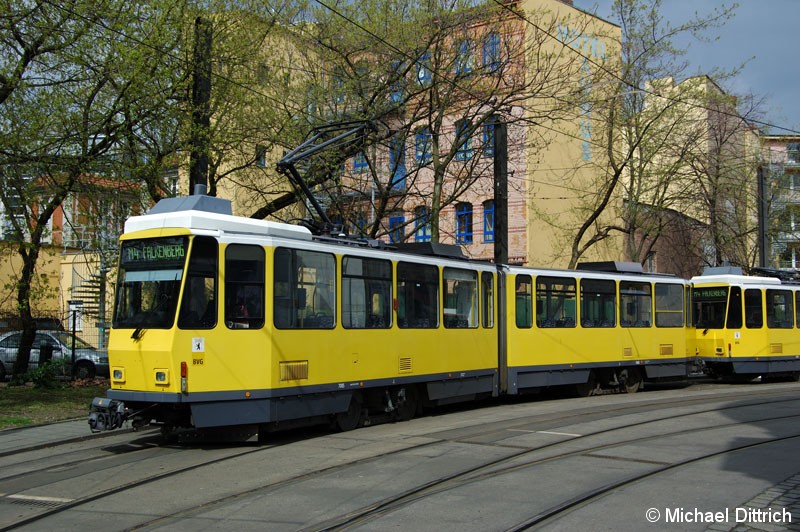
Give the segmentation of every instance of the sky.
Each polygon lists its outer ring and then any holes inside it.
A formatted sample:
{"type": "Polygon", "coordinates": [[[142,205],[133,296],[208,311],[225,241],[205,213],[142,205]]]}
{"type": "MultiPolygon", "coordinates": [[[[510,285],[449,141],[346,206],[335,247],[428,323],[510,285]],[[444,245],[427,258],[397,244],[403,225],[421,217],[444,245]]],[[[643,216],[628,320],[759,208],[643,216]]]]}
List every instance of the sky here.
{"type": "MultiPolygon", "coordinates": [[[[686,60],[690,63],[686,75],[709,74],[715,67],[731,70],[744,64],[742,72],[722,85],[727,91],[734,94],[753,94],[764,99],[762,108],[767,129],[775,134],[800,134],[800,63],[797,59],[800,24],[800,0],[739,0],[734,17],[721,28],[708,30],[707,37],[719,39],[707,44],[690,38],[675,42],[679,47],[688,49],[686,60]]],[[[663,0],[661,10],[664,19],[675,25],[688,21],[696,13],[701,16],[712,14],[715,7],[733,4],[729,1],[717,0],[663,0]]],[[[611,9],[612,0],[573,0],[575,7],[593,13],[612,22],[611,9]]]]}

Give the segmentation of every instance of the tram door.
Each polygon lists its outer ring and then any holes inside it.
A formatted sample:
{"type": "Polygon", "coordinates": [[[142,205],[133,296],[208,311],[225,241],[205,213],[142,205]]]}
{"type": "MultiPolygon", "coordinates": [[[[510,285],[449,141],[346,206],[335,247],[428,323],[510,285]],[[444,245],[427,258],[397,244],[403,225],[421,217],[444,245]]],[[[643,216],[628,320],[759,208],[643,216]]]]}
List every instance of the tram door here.
{"type": "Polygon", "coordinates": [[[231,379],[229,387],[235,389],[264,386],[264,379],[269,377],[269,343],[264,341],[265,311],[265,253],[263,248],[255,245],[229,244],[224,250],[223,291],[222,298],[223,304],[221,324],[218,333],[225,346],[217,363],[224,375],[230,375],[231,379]]]}

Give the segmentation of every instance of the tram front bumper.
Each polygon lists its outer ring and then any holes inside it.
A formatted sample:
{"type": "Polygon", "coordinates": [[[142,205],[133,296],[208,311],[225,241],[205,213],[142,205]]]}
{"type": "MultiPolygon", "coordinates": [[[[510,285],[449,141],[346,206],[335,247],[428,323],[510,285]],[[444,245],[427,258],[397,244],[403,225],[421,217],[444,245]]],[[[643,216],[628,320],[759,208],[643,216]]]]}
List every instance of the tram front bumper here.
{"type": "Polygon", "coordinates": [[[99,397],[95,397],[92,402],[88,421],[91,431],[94,433],[116,429],[121,427],[128,417],[128,412],[123,402],[99,397]]]}

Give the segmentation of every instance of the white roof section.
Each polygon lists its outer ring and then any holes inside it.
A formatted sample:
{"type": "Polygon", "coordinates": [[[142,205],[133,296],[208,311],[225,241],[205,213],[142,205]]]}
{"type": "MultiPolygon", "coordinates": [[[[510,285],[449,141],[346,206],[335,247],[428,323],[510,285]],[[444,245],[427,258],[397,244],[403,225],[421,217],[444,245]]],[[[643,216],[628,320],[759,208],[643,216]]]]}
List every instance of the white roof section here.
{"type": "Polygon", "coordinates": [[[695,276],[690,280],[693,284],[698,285],[716,283],[739,285],[782,285],[781,280],[777,278],[739,275],[721,274],[723,275],[705,275],[695,276]]]}
{"type": "Polygon", "coordinates": [[[312,240],[312,234],[307,228],[298,226],[250,218],[196,210],[185,210],[181,211],[142,215],[129,218],[125,223],[124,233],[128,233],[145,230],[175,228],[183,228],[191,230],[218,231],[225,233],[234,233],[286,238],[298,240],[312,240]]]}

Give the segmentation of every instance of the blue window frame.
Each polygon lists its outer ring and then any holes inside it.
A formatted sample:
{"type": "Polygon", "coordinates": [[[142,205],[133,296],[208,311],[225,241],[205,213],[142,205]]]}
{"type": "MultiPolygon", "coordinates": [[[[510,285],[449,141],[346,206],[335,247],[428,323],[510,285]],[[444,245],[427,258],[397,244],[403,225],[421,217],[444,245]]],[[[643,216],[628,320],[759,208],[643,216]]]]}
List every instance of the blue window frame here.
{"type": "Polygon", "coordinates": [[[484,237],[484,242],[494,242],[495,207],[494,200],[488,200],[483,203],[484,217],[484,227],[483,231],[484,237]]]}
{"type": "Polygon", "coordinates": [[[415,133],[415,159],[421,166],[431,161],[432,157],[431,153],[432,135],[429,127],[425,126],[417,129],[415,133]]]}
{"type": "Polygon", "coordinates": [[[353,233],[359,236],[365,236],[367,233],[367,221],[363,213],[359,213],[355,216],[355,220],[353,222],[352,229],[353,233]]]}
{"type": "Polygon", "coordinates": [[[427,51],[420,56],[420,57],[416,65],[417,82],[421,85],[425,85],[431,82],[432,76],[430,65],[430,55],[427,51]]]}
{"type": "Polygon", "coordinates": [[[355,156],[353,162],[353,171],[359,173],[363,172],[367,169],[368,165],[366,157],[364,152],[358,152],[355,156]]]}
{"type": "Polygon", "coordinates": [[[335,103],[343,103],[345,100],[345,83],[343,74],[338,70],[333,76],[332,83],[332,87],[333,99],[335,103]]]}
{"type": "Polygon", "coordinates": [[[455,133],[456,153],[454,158],[458,161],[465,161],[471,159],[472,155],[472,139],[470,133],[471,133],[472,125],[469,120],[464,119],[456,122],[455,133]]]}
{"type": "Polygon", "coordinates": [[[266,167],[266,157],[267,151],[266,146],[260,145],[256,145],[255,154],[255,166],[260,167],[266,167]]]}
{"type": "Polygon", "coordinates": [[[390,142],[390,150],[389,173],[391,177],[390,190],[405,190],[406,186],[405,148],[404,138],[399,134],[393,137],[390,142]]]}
{"type": "Polygon", "coordinates": [[[425,206],[421,206],[416,208],[414,212],[415,216],[415,231],[414,236],[416,242],[428,242],[431,240],[430,225],[430,214],[429,209],[425,206]]]}
{"type": "Polygon", "coordinates": [[[456,217],[457,221],[456,234],[456,242],[460,244],[469,244],[473,242],[473,209],[471,203],[459,203],[456,207],[456,217]]]}
{"type": "Polygon", "coordinates": [[[501,67],[501,41],[499,33],[493,32],[485,36],[483,43],[483,66],[491,71],[495,71],[501,67]]]}
{"type": "Polygon", "coordinates": [[[405,238],[404,229],[405,220],[404,216],[394,216],[389,218],[389,231],[390,243],[398,243],[403,242],[405,238]]]}
{"type": "Polygon", "coordinates": [[[490,158],[494,156],[495,122],[495,117],[493,116],[487,119],[483,126],[483,155],[490,158]]]}
{"type": "Polygon", "coordinates": [[[464,39],[458,43],[457,47],[455,65],[455,71],[456,75],[467,75],[471,73],[472,69],[472,45],[469,39],[464,39]]]}
{"type": "Polygon", "coordinates": [[[405,94],[403,72],[403,63],[400,61],[393,61],[391,64],[391,76],[396,79],[391,83],[389,98],[392,103],[398,103],[402,101],[405,94]]]}

